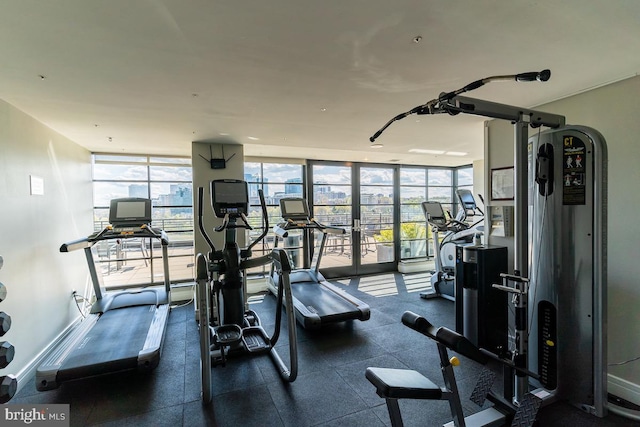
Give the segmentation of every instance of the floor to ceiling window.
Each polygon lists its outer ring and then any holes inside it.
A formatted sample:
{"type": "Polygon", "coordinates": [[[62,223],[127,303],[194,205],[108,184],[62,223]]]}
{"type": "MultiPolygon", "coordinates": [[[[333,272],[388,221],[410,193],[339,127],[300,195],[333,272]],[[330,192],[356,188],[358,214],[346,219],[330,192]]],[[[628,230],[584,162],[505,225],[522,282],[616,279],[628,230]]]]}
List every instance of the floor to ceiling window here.
{"type": "MultiPolygon", "coordinates": [[[[193,240],[193,207],[191,162],[190,158],[137,155],[93,154],[94,231],[98,231],[108,225],[110,200],[117,198],[134,197],[151,198],[153,207],[152,214],[152,226],[165,230],[170,240],[169,251],[169,270],[171,283],[193,280],[193,261],[194,257],[193,240]]],[[[109,288],[137,286],[162,283],[164,279],[159,242],[148,239],[124,239],[112,241],[104,241],[97,244],[98,261],[102,268],[105,286],[109,288]]]]}
{"type": "Polygon", "coordinates": [[[428,229],[422,209],[421,203],[427,200],[427,169],[423,167],[402,167],[400,170],[400,208],[401,252],[401,257],[404,259],[422,257],[429,255],[427,251],[427,235],[428,229]]]}
{"type": "MultiPolygon", "coordinates": [[[[244,180],[248,182],[250,207],[248,218],[253,229],[247,232],[247,243],[253,242],[263,231],[265,225],[263,221],[258,192],[261,188],[265,198],[270,228],[282,220],[279,203],[282,198],[291,197],[304,197],[304,168],[302,164],[290,163],[244,162],[244,180]]],[[[284,242],[278,242],[279,247],[286,247],[295,266],[302,267],[302,241],[300,231],[292,231],[284,242]]],[[[270,231],[263,241],[253,248],[255,256],[261,256],[274,247],[274,234],[270,231]]],[[[259,267],[249,272],[258,273],[264,272],[264,267],[259,267]]]]}
{"type": "MultiPolygon", "coordinates": [[[[456,188],[473,188],[473,168],[469,166],[459,168],[383,165],[375,166],[362,163],[359,167],[356,181],[360,187],[358,200],[360,237],[352,241],[360,243],[357,250],[352,249],[349,237],[331,240],[327,245],[323,266],[330,267],[337,263],[332,256],[342,261],[353,262],[353,252],[362,257],[373,257],[373,263],[393,261],[394,252],[377,253],[383,239],[395,242],[398,260],[429,256],[433,254],[429,240],[430,235],[420,203],[425,200],[438,200],[453,217],[457,211],[456,188]],[[399,228],[394,228],[392,211],[399,212],[399,228]],[[397,167],[396,179],[389,173],[397,167]]],[[[110,199],[125,197],[145,197],[153,200],[153,225],[166,230],[170,239],[170,273],[172,283],[193,280],[193,204],[191,158],[137,155],[93,154],[94,217],[95,231],[108,225],[110,199]]],[[[247,232],[247,242],[254,240],[264,229],[257,189],[264,191],[270,227],[281,220],[279,201],[285,197],[307,197],[306,169],[304,161],[288,162],[244,162],[244,180],[249,183],[250,211],[248,217],[254,230],[247,232]]],[[[126,241],[97,244],[97,258],[103,270],[106,287],[123,287],[162,283],[163,277],[160,246],[154,242],[126,241]]],[[[312,211],[319,221],[345,228],[349,233],[354,225],[350,210],[352,201],[350,189],[351,181],[344,183],[336,181],[341,175],[337,172],[320,176],[320,171],[351,167],[316,162],[318,181],[313,183],[312,211]]],[[[303,267],[305,254],[302,235],[298,230],[277,245],[286,247],[296,267],[303,267]]],[[[254,248],[255,256],[259,256],[274,248],[274,236],[270,231],[266,238],[254,248]]],[[[265,273],[261,267],[250,273],[265,273]]]]}
{"type": "MultiPolygon", "coordinates": [[[[455,217],[457,210],[457,201],[454,196],[456,187],[455,179],[457,170],[450,168],[422,167],[418,166],[403,166],[400,171],[400,201],[401,223],[401,259],[407,259],[433,256],[433,246],[431,240],[431,230],[427,225],[425,216],[421,205],[422,201],[435,201],[440,202],[444,210],[451,218],[455,217]]],[[[472,167],[464,168],[464,171],[471,170],[471,174],[464,174],[464,184],[472,186],[472,167]],[[470,175],[470,180],[466,178],[470,175]]]]}

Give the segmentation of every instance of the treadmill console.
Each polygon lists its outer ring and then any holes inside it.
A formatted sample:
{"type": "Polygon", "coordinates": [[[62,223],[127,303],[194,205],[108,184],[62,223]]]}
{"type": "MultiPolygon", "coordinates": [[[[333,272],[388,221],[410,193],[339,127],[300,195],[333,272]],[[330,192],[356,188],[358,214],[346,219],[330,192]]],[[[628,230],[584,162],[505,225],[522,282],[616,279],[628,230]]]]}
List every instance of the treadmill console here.
{"type": "Polygon", "coordinates": [[[288,222],[308,222],[309,220],[310,214],[306,199],[302,198],[284,198],[280,200],[281,215],[283,219],[288,222]]]}
{"type": "Polygon", "coordinates": [[[140,198],[121,198],[111,200],[110,204],[109,221],[114,229],[122,229],[126,228],[132,230],[150,224],[152,220],[152,204],[150,199],[140,198]]]}
{"type": "Polygon", "coordinates": [[[224,179],[211,181],[211,201],[213,210],[218,218],[223,218],[227,215],[240,217],[243,213],[245,216],[248,212],[248,186],[246,182],[241,180],[232,180],[224,179]]]}

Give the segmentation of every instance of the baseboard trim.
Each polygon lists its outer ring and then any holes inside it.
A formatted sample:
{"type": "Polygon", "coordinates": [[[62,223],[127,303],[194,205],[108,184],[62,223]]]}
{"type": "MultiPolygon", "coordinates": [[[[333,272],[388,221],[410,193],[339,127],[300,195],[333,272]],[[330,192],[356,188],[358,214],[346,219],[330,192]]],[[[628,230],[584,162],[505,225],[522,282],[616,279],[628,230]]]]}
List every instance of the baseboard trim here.
{"type": "Polygon", "coordinates": [[[176,303],[190,301],[194,299],[196,282],[185,282],[171,285],[171,303],[174,304],[176,303]]]}
{"type": "Polygon", "coordinates": [[[611,374],[608,374],[608,393],[614,395],[630,402],[637,405],[640,405],[640,385],[631,382],[611,374]]]}
{"type": "MultiPolygon", "coordinates": [[[[629,402],[634,405],[640,405],[640,385],[631,382],[611,374],[608,374],[608,393],[629,402]]],[[[609,410],[616,414],[629,419],[640,420],[640,411],[621,406],[614,404],[609,398],[609,410]]]]}
{"type": "Polygon", "coordinates": [[[398,263],[398,271],[404,274],[408,273],[429,272],[433,267],[433,260],[428,260],[423,259],[419,260],[403,260],[398,263]]]}

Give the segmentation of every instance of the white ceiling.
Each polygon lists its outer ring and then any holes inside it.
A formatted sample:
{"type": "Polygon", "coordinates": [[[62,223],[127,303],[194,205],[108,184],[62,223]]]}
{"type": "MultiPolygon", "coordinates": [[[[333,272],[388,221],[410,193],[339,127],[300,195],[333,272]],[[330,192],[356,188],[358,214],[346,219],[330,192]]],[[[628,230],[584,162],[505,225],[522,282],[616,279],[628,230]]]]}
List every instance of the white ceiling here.
{"type": "Polygon", "coordinates": [[[393,0],[0,0],[0,97],[91,151],[186,155],[191,153],[191,141],[230,141],[245,145],[245,155],[449,165],[468,164],[483,156],[482,118],[471,116],[411,116],[393,124],[379,139],[385,147],[373,151],[367,139],[393,116],[483,77],[551,68],[552,78],[546,83],[493,82],[468,95],[527,108],[638,74],[640,67],[640,0],[393,0]],[[421,155],[407,152],[412,148],[468,152],[464,157],[421,155]]]}

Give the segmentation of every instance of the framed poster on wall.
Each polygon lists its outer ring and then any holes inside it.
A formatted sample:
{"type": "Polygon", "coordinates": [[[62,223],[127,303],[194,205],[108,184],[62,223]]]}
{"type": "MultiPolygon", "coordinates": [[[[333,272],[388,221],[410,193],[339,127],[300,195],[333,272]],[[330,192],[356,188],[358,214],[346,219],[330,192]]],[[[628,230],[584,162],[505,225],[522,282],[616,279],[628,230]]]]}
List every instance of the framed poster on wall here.
{"type": "Polygon", "coordinates": [[[491,200],[514,200],[514,167],[507,167],[503,168],[491,169],[491,200]]]}

